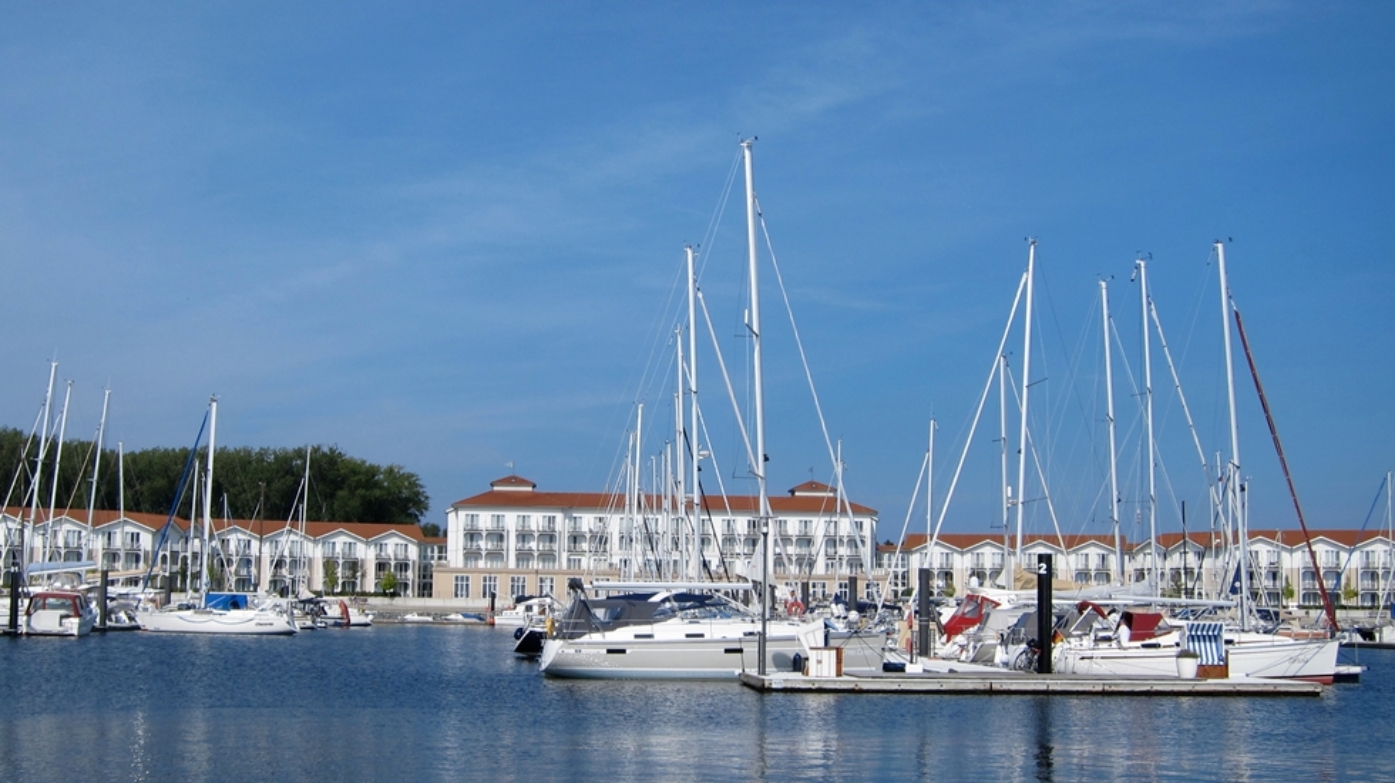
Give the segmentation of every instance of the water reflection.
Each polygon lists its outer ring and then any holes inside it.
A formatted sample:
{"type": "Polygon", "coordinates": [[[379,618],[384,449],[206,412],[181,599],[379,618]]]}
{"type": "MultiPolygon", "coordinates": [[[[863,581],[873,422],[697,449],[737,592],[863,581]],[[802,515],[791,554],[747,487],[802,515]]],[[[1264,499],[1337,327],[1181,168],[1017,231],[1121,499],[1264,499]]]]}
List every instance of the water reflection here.
{"type": "Polygon", "coordinates": [[[1053,768],[1053,747],[1051,739],[1052,703],[1050,698],[1035,697],[1033,701],[1033,716],[1035,723],[1034,732],[1036,739],[1036,749],[1034,757],[1036,770],[1036,780],[1041,781],[1054,781],[1053,768]]]}
{"type": "Polygon", "coordinates": [[[325,631],[272,642],[131,634],[50,646],[31,640],[0,642],[0,702],[10,707],[0,718],[0,766],[6,779],[68,778],[93,780],[262,779],[538,780],[806,779],[1053,780],[1140,778],[1153,780],[1378,779],[1388,776],[1395,752],[1364,739],[1377,735],[1395,705],[1395,652],[1373,661],[1364,684],[1330,689],[1322,699],[1222,699],[760,694],[733,683],[662,683],[547,680],[508,654],[512,636],[498,629],[381,627],[367,630],[325,631]]]}

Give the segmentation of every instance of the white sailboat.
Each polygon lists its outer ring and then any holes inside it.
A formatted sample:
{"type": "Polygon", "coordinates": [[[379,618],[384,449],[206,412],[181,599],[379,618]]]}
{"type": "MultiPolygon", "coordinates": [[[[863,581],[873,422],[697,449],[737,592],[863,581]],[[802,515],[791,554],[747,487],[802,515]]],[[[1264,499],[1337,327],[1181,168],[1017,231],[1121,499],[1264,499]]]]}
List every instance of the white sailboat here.
{"type": "MultiPolygon", "coordinates": [[[[749,304],[747,326],[752,342],[754,443],[748,442],[748,462],[758,485],[761,561],[751,582],[761,582],[760,614],[709,592],[714,590],[753,589],[753,584],[699,582],[610,584],[606,588],[632,591],[620,598],[589,598],[574,585],[575,598],[559,629],[544,642],[539,668],[547,675],[562,677],[627,678],[730,678],[742,670],[798,669],[812,647],[823,647],[827,639],[823,621],[774,620],[771,616],[769,578],[774,574],[773,551],[769,543],[770,509],[766,479],[762,351],[757,258],[757,212],[753,181],[752,140],[741,142],[746,178],[749,304]]],[[[688,573],[695,576],[701,561],[698,503],[693,499],[694,532],[688,573]]],[[[692,255],[688,252],[690,328],[693,308],[692,255]]],[[[695,494],[698,448],[690,443],[694,484],[688,489],[695,494]]],[[[680,380],[680,385],[696,390],[695,372],[680,380]]],[[[695,347],[690,342],[690,359],[695,361],[695,347]]],[[[881,666],[878,648],[874,665],[881,666]]]]}
{"type": "Polygon", "coordinates": [[[184,633],[283,635],[295,634],[298,630],[288,606],[277,601],[249,598],[249,606],[234,608],[210,608],[207,599],[207,556],[211,525],[212,487],[216,434],[217,397],[210,399],[210,432],[204,485],[203,524],[203,555],[200,561],[200,597],[197,606],[190,608],[167,608],[136,613],[138,621],[143,631],[184,633]]]}

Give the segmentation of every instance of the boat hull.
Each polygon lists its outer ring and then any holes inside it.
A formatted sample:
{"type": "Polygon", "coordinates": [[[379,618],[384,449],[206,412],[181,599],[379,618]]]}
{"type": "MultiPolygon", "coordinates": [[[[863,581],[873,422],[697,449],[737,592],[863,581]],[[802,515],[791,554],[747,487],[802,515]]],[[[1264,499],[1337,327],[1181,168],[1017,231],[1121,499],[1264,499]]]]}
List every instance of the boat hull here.
{"type": "Polygon", "coordinates": [[[227,610],[169,610],[138,613],[138,621],[143,631],[180,633],[261,635],[289,635],[297,633],[298,629],[292,619],[285,614],[246,609],[227,610]]]}
{"type": "MultiPolygon", "coordinates": [[[[543,644],[541,671],[552,677],[613,679],[734,679],[741,671],[757,671],[758,647],[755,637],[724,639],[720,638],[672,640],[608,640],[604,639],[548,640],[543,644]]],[[[793,636],[770,638],[767,644],[767,671],[794,671],[797,656],[807,657],[804,645],[793,636]]]]}
{"type": "Polygon", "coordinates": [[[26,635],[41,636],[67,636],[74,637],[86,635],[91,632],[94,626],[93,618],[85,615],[76,617],[71,615],[52,610],[34,611],[26,617],[21,629],[26,635]]]}

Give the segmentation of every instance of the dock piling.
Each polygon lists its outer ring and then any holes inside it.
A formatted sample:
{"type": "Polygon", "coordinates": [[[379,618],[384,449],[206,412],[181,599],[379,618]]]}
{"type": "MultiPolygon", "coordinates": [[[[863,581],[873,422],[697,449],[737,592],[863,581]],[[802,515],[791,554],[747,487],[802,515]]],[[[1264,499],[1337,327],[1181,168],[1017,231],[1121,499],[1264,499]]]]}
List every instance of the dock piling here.
{"type": "Polygon", "coordinates": [[[931,571],[926,568],[920,568],[917,575],[918,581],[918,603],[917,607],[918,633],[917,651],[920,656],[927,656],[933,654],[933,650],[931,646],[931,628],[932,628],[930,587],[931,583],[931,571]]]}
{"type": "Polygon", "coordinates": [[[99,573],[99,583],[97,589],[98,619],[97,631],[106,631],[108,622],[108,606],[107,608],[109,569],[102,569],[99,573]]]}
{"type": "Polygon", "coordinates": [[[1037,639],[1039,647],[1036,672],[1040,674],[1052,674],[1052,635],[1054,628],[1054,616],[1052,606],[1052,567],[1053,555],[1049,553],[1038,554],[1037,573],[1037,639]]]}
{"type": "Polygon", "coordinates": [[[11,569],[7,572],[9,587],[9,613],[7,627],[9,633],[14,634],[18,633],[18,622],[19,594],[22,580],[18,569],[11,569]]]}

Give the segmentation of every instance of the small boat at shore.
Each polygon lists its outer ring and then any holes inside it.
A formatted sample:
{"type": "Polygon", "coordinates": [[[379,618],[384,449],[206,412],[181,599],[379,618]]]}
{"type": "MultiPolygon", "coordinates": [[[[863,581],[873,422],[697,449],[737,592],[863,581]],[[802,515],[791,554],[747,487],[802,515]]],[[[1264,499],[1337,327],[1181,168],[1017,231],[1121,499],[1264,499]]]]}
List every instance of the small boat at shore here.
{"type": "Polygon", "coordinates": [[[499,612],[494,615],[494,625],[508,627],[526,627],[543,622],[557,610],[556,601],[550,596],[539,597],[522,598],[512,607],[499,612]]]}
{"type": "Polygon", "coordinates": [[[19,630],[26,635],[59,636],[82,636],[90,633],[96,622],[96,612],[83,593],[77,591],[49,590],[35,593],[29,598],[19,630]]]}

